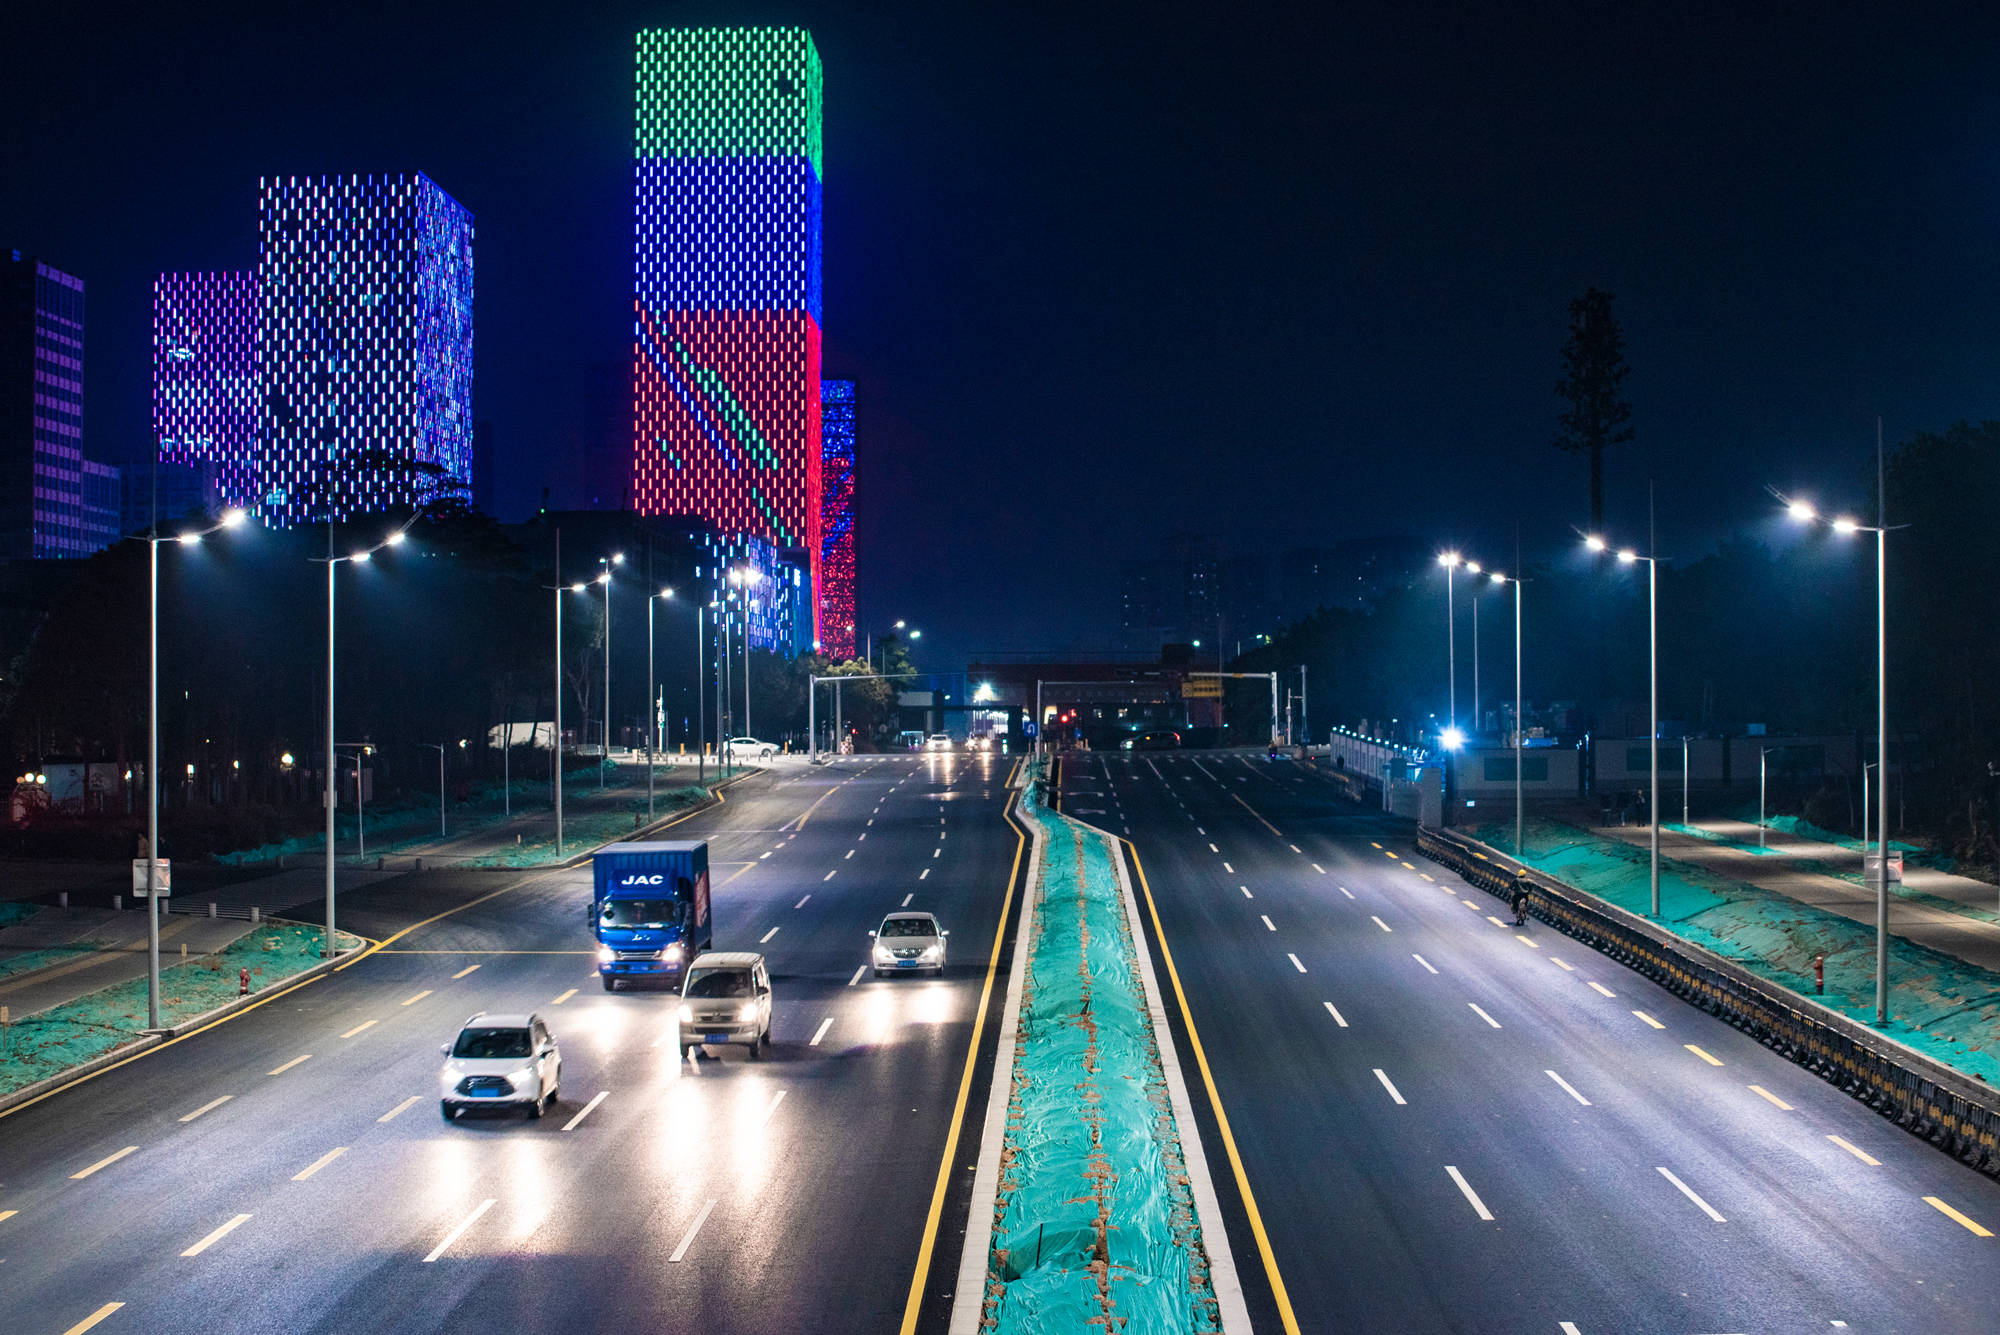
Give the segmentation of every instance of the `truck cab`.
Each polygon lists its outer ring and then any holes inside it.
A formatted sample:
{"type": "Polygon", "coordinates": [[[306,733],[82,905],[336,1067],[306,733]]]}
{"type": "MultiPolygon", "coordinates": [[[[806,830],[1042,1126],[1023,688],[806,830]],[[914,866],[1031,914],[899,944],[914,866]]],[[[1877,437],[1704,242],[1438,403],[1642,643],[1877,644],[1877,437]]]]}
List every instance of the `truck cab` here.
{"type": "Polygon", "coordinates": [[[654,982],[678,989],[689,961],[712,944],[708,861],[706,842],[655,841],[619,844],[602,850],[593,857],[593,900],[588,912],[589,926],[598,945],[598,969],[605,991],[616,991],[621,982],[654,982]]]}

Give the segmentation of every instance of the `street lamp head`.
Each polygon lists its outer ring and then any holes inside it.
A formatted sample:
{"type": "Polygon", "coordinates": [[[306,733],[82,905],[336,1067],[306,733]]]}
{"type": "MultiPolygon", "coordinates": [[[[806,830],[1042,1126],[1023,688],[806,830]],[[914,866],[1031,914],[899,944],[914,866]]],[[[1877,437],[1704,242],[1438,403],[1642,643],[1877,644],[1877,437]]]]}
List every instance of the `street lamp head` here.
{"type": "Polygon", "coordinates": [[[671,587],[664,587],[658,596],[663,599],[670,599],[674,597],[674,589],[671,587]]]}
{"type": "Polygon", "coordinates": [[[1593,552],[1601,553],[1607,550],[1608,545],[1604,538],[1596,534],[1586,535],[1584,540],[1587,548],[1593,552]]]}
{"type": "Polygon", "coordinates": [[[1449,568],[1455,567],[1460,564],[1461,558],[1459,553],[1455,551],[1447,551],[1439,554],[1437,560],[1440,565],[1449,568]]]}
{"type": "Polygon", "coordinates": [[[1462,730],[1453,725],[1442,730],[1439,735],[1440,744],[1445,750],[1456,752],[1464,746],[1466,738],[1462,730]]]}
{"type": "Polygon", "coordinates": [[[1848,516],[1838,516],[1831,521],[1831,527],[1835,533],[1844,536],[1852,535],[1860,529],[1858,521],[1848,516]]]}
{"type": "Polygon", "coordinates": [[[385,546],[401,546],[407,541],[407,531],[399,529],[389,534],[384,541],[385,546]]]}
{"type": "Polygon", "coordinates": [[[224,511],[220,518],[220,526],[226,528],[233,528],[241,526],[249,518],[246,510],[234,507],[224,511]]]}
{"type": "Polygon", "coordinates": [[[1476,576],[1481,573],[1482,568],[1479,562],[1473,561],[1466,564],[1466,568],[1469,573],[1476,576]]]}
{"type": "Polygon", "coordinates": [[[904,629],[906,625],[905,620],[897,620],[894,624],[894,628],[898,630],[904,629]]]}
{"type": "Polygon", "coordinates": [[[577,582],[569,586],[571,591],[579,593],[584,592],[588,586],[585,582],[577,582]]]}
{"type": "Polygon", "coordinates": [[[373,551],[365,549],[354,552],[350,559],[357,563],[364,563],[372,560],[373,551]]]}
{"type": "Polygon", "coordinates": [[[1509,582],[1508,577],[1503,572],[1495,571],[1491,573],[1491,579],[1493,583],[1503,585],[1509,582]]]}
{"type": "Polygon", "coordinates": [[[920,639],[922,632],[919,630],[911,630],[910,635],[912,640],[920,639]]]}
{"type": "Polygon", "coordinates": [[[1818,515],[1814,506],[1809,502],[1802,500],[1791,500],[1786,507],[1786,511],[1789,517],[1796,521],[1805,522],[1810,522],[1817,519],[1818,515]]]}
{"type": "Polygon", "coordinates": [[[1627,565],[1635,563],[1638,559],[1637,553],[1633,549],[1628,548],[1617,551],[1617,559],[1619,563],[1627,565]]]}
{"type": "Polygon", "coordinates": [[[199,532],[184,532],[178,535],[177,541],[183,545],[198,545],[203,537],[199,532]]]}
{"type": "Polygon", "coordinates": [[[609,585],[611,577],[608,568],[597,577],[596,582],[601,585],[609,585]]]}
{"type": "Polygon", "coordinates": [[[625,560],[625,555],[622,552],[618,553],[614,553],[611,559],[611,564],[616,565],[622,565],[625,560]]]}

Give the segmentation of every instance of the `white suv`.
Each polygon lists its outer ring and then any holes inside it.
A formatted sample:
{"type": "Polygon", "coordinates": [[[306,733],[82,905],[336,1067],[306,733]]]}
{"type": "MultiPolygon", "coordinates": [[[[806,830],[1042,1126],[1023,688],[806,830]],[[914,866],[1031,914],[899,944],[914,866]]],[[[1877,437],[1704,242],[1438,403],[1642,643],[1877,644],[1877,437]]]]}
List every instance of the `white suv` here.
{"type": "Polygon", "coordinates": [[[880,977],[887,973],[911,973],[928,971],[940,976],[944,974],[946,948],[944,939],[949,933],[940,928],[932,913],[906,910],[892,913],[883,920],[879,929],[868,934],[874,939],[871,955],[874,976],[880,977]]]}
{"type": "Polygon", "coordinates": [[[771,758],[776,754],[777,748],[775,744],[759,740],[753,737],[744,736],[730,739],[727,744],[732,753],[749,756],[759,759],[771,758]]]}
{"type": "Polygon", "coordinates": [[[753,1058],[769,1047],[773,995],[765,957],[753,952],[704,952],[688,966],[679,1014],[679,1048],[684,1059],[691,1047],[744,1043],[753,1058]]]}
{"type": "Polygon", "coordinates": [[[440,1075],[442,1116],[447,1122],[469,1108],[523,1108],[537,1119],[559,1098],[561,1060],[557,1045],[543,1020],[536,1014],[489,1014],[481,1012],[468,1018],[454,1042],[440,1047],[446,1058],[440,1075]]]}

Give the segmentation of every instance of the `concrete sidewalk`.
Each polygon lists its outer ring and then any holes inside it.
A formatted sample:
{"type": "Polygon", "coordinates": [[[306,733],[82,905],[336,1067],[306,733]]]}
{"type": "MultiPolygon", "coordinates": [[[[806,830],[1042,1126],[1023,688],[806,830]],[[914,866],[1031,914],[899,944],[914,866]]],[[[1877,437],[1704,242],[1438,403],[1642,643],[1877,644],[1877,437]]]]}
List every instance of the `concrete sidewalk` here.
{"type": "MultiPolygon", "coordinates": [[[[1813,862],[1836,868],[1844,863],[1859,869],[1859,854],[1838,846],[1767,832],[1767,848],[1780,849],[1781,838],[1793,851],[1757,852],[1755,823],[1705,822],[1702,827],[1728,838],[1738,838],[1747,830],[1749,849],[1663,828],[1660,837],[1661,858],[1698,867],[1726,879],[1747,883],[1873,928],[1877,916],[1874,889],[1810,867],[1813,862]],[[1806,849],[1825,850],[1823,855],[1807,857],[1806,849]]],[[[2000,924],[1892,894],[1889,906],[1890,934],[2000,974],[2000,924]]],[[[1645,826],[1599,827],[1590,832],[1639,848],[1647,848],[1650,834],[1645,826]]],[[[2000,892],[1991,885],[1941,873],[1925,873],[1924,894],[1937,894],[1927,884],[1932,876],[1965,883],[1957,892],[1968,893],[1975,887],[1987,904],[2000,892]]]]}
{"type": "MultiPolygon", "coordinates": [[[[69,923],[28,923],[0,934],[0,953],[16,950],[13,935],[39,925],[45,933],[64,924],[82,927],[66,944],[77,952],[73,957],[13,975],[0,975],[0,999],[14,1021],[94,992],[147,974],[148,942],[144,911],[78,910],[47,909],[37,919],[74,914],[69,923]]],[[[246,919],[174,916],[162,920],[160,953],[162,969],[181,963],[183,946],[190,960],[221,950],[253,928],[246,919]]]]}

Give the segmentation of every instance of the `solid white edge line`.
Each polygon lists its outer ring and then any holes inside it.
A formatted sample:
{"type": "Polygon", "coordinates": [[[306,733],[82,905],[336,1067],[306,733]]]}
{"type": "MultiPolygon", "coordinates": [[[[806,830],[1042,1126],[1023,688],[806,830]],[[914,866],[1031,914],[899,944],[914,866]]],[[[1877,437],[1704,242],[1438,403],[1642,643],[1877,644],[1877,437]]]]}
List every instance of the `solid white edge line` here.
{"type": "Polygon", "coordinates": [[[828,1015],[820,1024],[809,1041],[809,1046],[818,1046],[825,1035],[832,1025],[834,1017],[828,1015]]]}
{"type": "Polygon", "coordinates": [[[585,1119],[608,1095],[608,1091],[600,1091],[585,1104],[560,1130],[566,1132],[571,1131],[585,1119]]]}
{"type": "Polygon", "coordinates": [[[1447,1165],[1446,1170],[1465,1198],[1471,1204],[1481,1220],[1491,1222],[1495,1218],[1456,1166],[1447,1165]]]}
{"type": "Polygon", "coordinates": [[[434,1262],[475,1222],[496,1203],[495,1199],[487,1197],[472,1212],[445,1236],[431,1253],[423,1258],[423,1263],[428,1264],[434,1262]]]}
{"type": "Polygon", "coordinates": [[[1685,1196],[1715,1222],[1726,1222],[1726,1218],[1714,1209],[1665,1166],[1657,1166],[1657,1170],[1685,1196]]]}
{"type": "Polygon", "coordinates": [[[200,1107],[192,1112],[177,1119],[181,1123],[188,1123],[232,1099],[233,1095],[223,1095],[200,1107]]]}
{"type": "Polygon", "coordinates": [[[717,1198],[710,1198],[704,1205],[668,1259],[670,1263],[678,1263],[682,1261],[703,1225],[717,1203],[717,1198]]]}
{"type": "Polygon", "coordinates": [[[250,1219],[253,1215],[246,1213],[240,1213],[182,1252],[179,1256],[186,1258],[197,1256],[232,1232],[250,1219]]]}
{"type": "Polygon", "coordinates": [[[1329,1001],[1324,1001],[1323,1005],[1339,1027],[1349,1027],[1348,1023],[1334,1005],[1329,1001]]]}
{"type": "Polygon", "coordinates": [[[1382,1068],[1373,1068],[1373,1073],[1395,1103],[1400,1106],[1407,1106],[1407,1101],[1400,1093],[1382,1068]]]}
{"type": "Polygon", "coordinates": [[[1566,1092],[1580,1104],[1584,1106],[1591,1106],[1591,1102],[1581,1094],[1554,1070],[1544,1070],[1546,1074],[1566,1092]]]}
{"type": "Polygon", "coordinates": [[[847,987],[853,987],[859,982],[863,975],[869,967],[865,964],[858,967],[847,983],[847,987]]]}
{"type": "Polygon", "coordinates": [[[1469,1007],[1483,1020],[1491,1027],[1497,1029],[1502,1028],[1501,1024],[1476,1003],[1469,1003],[1469,1007]]]}

